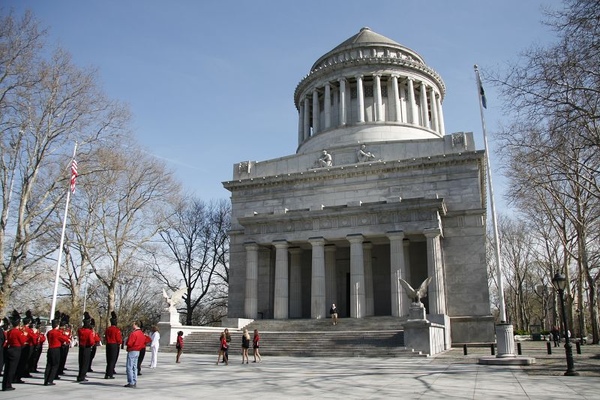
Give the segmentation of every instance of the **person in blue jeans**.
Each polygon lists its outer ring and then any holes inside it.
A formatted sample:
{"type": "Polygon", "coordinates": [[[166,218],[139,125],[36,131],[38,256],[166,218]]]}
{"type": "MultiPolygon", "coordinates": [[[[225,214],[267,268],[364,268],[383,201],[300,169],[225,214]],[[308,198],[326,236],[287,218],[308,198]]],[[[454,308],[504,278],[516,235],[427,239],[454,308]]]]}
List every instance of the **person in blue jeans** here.
{"type": "Polygon", "coordinates": [[[128,382],[124,387],[131,388],[136,388],[137,382],[137,367],[140,350],[146,346],[145,336],[139,327],[141,325],[136,321],[132,323],[133,331],[129,336],[126,344],[127,348],[126,373],[128,382]]]}

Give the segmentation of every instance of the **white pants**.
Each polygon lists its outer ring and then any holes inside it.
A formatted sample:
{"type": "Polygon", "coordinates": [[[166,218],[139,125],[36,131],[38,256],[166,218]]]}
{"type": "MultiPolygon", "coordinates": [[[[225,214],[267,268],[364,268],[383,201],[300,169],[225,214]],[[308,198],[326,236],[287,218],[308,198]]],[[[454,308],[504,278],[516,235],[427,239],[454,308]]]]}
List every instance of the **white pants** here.
{"type": "Polygon", "coordinates": [[[157,364],[157,358],[159,347],[160,346],[151,346],[151,361],[150,368],[156,368],[157,364]]]}

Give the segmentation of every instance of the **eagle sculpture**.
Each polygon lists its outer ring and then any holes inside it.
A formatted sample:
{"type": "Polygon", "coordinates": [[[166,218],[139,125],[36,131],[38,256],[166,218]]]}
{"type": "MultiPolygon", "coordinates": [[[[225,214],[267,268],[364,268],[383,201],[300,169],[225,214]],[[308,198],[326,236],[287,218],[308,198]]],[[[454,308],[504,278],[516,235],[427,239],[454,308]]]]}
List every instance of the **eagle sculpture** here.
{"type": "Polygon", "coordinates": [[[168,304],[169,305],[169,309],[175,309],[177,305],[181,300],[187,289],[186,287],[182,287],[172,293],[171,296],[168,296],[167,293],[163,287],[163,296],[168,304]]]}
{"type": "Polygon", "coordinates": [[[413,303],[421,303],[421,298],[425,296],[427,292],[427,288],[432,278],[433,277],[429,277],[424,281],[422,282],[418,289],[415,290],[408,282],[401,278],[398,279],[406,292],[408,297],[412,299],[413,303]]]}

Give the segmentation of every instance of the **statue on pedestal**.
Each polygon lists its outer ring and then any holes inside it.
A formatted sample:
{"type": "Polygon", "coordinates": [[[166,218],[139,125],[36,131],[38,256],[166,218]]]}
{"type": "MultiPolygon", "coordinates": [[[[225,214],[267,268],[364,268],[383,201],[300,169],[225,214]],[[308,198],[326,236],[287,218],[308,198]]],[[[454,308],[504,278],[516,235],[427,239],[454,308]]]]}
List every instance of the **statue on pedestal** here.
{"type": "Polygon", "coordinates": [[[409,311],[409,320],[425,320],[425,309],[423,304],[420,299],[425,296],[427,292],[427,288],[433,277],[429,277],[422,282],[418,289],[415,290],[410,284],[403,279],[399,278],[401,284],[405,290],[407,295],[412,301],[409,311]]]}
{"type": "Polygon", "coordinates": [[[165,322],[169,322],[173,325],[180,325],[179,318],[179,314],[177,311],[177,304],[181,301],[184,294],[186,293],[187,289],[186,287],[182,287],[175,291],[169,296],[164,288],[163,288],[162,292],[168,306],[164,310],[161,316],[161,321],[165,322]]]}

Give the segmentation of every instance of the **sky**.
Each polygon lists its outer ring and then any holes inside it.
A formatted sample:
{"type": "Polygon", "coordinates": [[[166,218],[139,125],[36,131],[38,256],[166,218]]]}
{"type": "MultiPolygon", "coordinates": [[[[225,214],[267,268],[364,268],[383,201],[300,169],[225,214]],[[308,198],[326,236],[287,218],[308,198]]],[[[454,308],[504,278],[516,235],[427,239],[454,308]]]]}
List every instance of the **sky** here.
{"type": "MultiPolygon", "coordinates": [[[[482,128],[473,64],[478,64],[484,78],[487,71],[505,70],[508,64],[518,61],[520,54],[533,45],[544,45],[554,40],[554,33],[543,23],[542,7],[561,8],[560,0],[370,0],[287,1],[279,0],[226,0],[212,1],[176,0],[1,0],[0,5],[3,15],[12,8],[17,16],[29,9],[49,32],[48,43],[59,45],[72,54],[74,63],[82,67],[97,67],[99,72],[99,83],[108,96],[128,104],[134,116],[132,128],[142,148],[150,154],[166,162],[186,191],[206,201],[230,198],[222,183],[232,178],[234,164],[241,161],[260,161],[295,154],[297,143],[298,114],[293,101],[294,89],[318,58],[366,27],[417,52],[445,81],[447,92],[443,104],[446,132],[475,132],[477,149],[483,149],[482,128]]],[[[505,187],[494,152],[494,134],[503,122],[502,103],[494,87],[485,84],[487,107],[485,117],[491,152],[496,201],[508,213],[504,197],[505,187]]]]}

